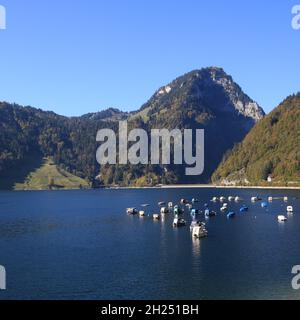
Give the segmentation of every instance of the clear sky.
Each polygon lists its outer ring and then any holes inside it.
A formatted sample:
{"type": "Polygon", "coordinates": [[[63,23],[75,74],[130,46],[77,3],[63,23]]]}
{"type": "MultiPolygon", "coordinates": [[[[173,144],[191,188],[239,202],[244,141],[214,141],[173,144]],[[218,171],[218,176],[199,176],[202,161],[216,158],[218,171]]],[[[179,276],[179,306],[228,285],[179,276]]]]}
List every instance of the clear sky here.
{"type": "Polygon", "coordinates": [[[300,90],[300,31],[292,30],[291,23],[293,5],[300,4],[300,0],[254,0],[250,1],[232,0],[61,0],[0,0],[0,4],[6,6],[7,16],[7,30],[0,30],[0,100],[38,107],[65,115],[76,115],[101,110],[108,107],[117,107],[123,110],[134,110],[141,106],[159,87],[166,84],[178,76],[191,70],[209,66],[219,66],[224,68],[251,98],[255,100],[268,112],[288,95],[300,90]]]}

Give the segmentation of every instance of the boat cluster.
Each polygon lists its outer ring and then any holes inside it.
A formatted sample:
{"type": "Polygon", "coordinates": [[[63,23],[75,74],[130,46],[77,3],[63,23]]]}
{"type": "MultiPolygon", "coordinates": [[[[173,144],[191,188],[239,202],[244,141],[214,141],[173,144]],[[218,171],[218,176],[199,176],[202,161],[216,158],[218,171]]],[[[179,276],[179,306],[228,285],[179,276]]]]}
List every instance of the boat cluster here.
{"type": "MultiPolygon", "coordinates": [[[[164,202],[159,202],[158,205],[160,209],[160,213],[152,214],[152,220],[161,220],[165,215],[169,214],[173,214],[173,222],[172,224],[174,228],[178,228],[183,227],[187,225],[187,223],[183,216],[187,209],[193,219],[190,225],[190,230],[193,237],[198,238],[202,238],[207,236],[208,234],[205,223],[198,220],[200,213],[204,213],[206,217],[210,217],[216,215],[216,213],[209,210],[207,204],[204,212],[194,208],[194,204],[198,202],[197,198],[190,201],[184,199],[180,199],[180,205],[174,205],[171,201],[167,204],[164,202]]],[[[145,218],[146,214],[144,210],[139,210],[136,208],[127,208],[127,214],[132,215],[138,215],[145,218]]],[[[145,204],[141,206],[143,207],[150,206],[145,204]]]]}
{"type": "MultiPolygon", "coordinates": [[[[205,223],[200,221],[199,217],[201,213],[207,219],[208,219],[217,215],[216,211],[210,210],[209,205],[206,203],[201,211],[195,208],[195,204],[199,202],[199,199],[194,198],[190,201],[186,199],[181,199],[178,205],[174,205],[173,202],[159,202],[158,205],[160,209],[160,213],[152,214],[152,219],[157,221],[163,219],[161,218],[168,214],[173,214],[173,227],[176,228],[187,226],[187,221],[183,218],[184,213],[188,211],[192,219],[190,227],[193,237],[198,238],[206,237],[208,234],[205,223]]],[[[220,212],[226,214],[227,218],[232,220],[237,214],[229,208],[229,202],[234,202],[238,203],[244,200],[238,196],[231,196],[227,197],[213,197],[211,201],[215,203],[219,202],[223,205],[220,208],[220,212]]],[[[254,203],[261,201],[261,207],[266,209],[271,201],[278,199],[282,199],[286,202],[288,201],[288,197],[278,198],[269,197],[267,202],[263,202],[259,196],[251,197],[251,202],[254,203]]],[[[141,218],[146,216],[145,210],[139,210],[136,208],[127,208],[127,215],[139,215],[141,218]]],[[[244,204],[240,206],[239,212],[244,213],[249,211],[249,207],[244,204]]],[[[287,221],[287,215],[278,215],[278,221],[280,222],[287,221]]],[[[292,206],[287,206],[287,214],[292,214],[294,210],[292,206]]],[[[148,207],[150,204],[142,204],[141,207],[148,207]]]]}
{"type": "MultiPolygon", "coordinates": [[[[237,196],[230,196],[227,198],[223,196],[219,197],[213,197],[212,202],[218,202],[218,201],[222,203],[222,207],[220,209],[221,212],[227,212],[227,216],[228,218],[232,218],[235,216],[235,212],[232,211],[228,212],[228,204],[226,201],[232,202],[233,201],[238,202],[243,201],[243,199],[237,196]]],[[[288,202],[288,199],[289,200],[287,196],[283,197],[268,197],[268,201],[264,202],[262,198],[258,196],[254,196],[252,197],[251,198],[251,202],[254,203],[261,201],[261,206],[262,208],[266,208],[270,205],[268,204],[273,202],[273,200],[283,200],[284,202],[288,202]]],[[[287,221],[287,216],[285,215],[278,215],[278,221],[281,222],[287,221]]],[[[245,205],[243,205],[240,209],[240,213],[246,212],[250,209],[245,205]]],[[[287,214],[293,214],[294,210],[292,206],[287,206],[287,214]]]]}

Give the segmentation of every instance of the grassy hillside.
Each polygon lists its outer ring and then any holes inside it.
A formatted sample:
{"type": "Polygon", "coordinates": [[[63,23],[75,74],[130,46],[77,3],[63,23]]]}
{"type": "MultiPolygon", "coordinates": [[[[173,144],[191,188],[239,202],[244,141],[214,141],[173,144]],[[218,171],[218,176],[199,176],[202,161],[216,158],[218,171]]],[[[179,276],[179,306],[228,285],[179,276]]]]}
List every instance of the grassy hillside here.
{"type": "Polygon", "coordinates": [[[278,186],[300,186],[300,92],[296,95],[289,97],[272,112],[258,123],[250,132],[242,143],[236,146],[231,153],[226,156],[224,160],[214,174],[212,179],[214,183],[229,184],[271,185],[278,186]],[[267,182],[268,177],[272,177],[272,182],[267,182]]]}
{"type": "Polygon", "coordinates": [[[23,182],[19,182],[14,185],[13,189],[18,190],[32,190],[71,189],[88,188],[89,184],[88,182],[63,170],[59,168],[49,159],[45,158],[42,163],[40,167],[30,173],[25,178],[23,182]]]}

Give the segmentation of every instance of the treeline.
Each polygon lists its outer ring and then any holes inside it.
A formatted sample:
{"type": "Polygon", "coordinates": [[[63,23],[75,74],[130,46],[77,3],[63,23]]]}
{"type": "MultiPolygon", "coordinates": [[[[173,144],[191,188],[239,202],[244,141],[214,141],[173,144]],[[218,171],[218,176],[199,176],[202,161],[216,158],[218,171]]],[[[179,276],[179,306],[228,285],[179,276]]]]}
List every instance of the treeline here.
{"type": "Polygon", "coordinates": [[[212,178],[215,183],[234,182],[238,184],[266,185],[270,184],[286,186],[300,185],[300,93],[299,93],[288,98],[255,126],[246,137],[242,143],[235,146],[233,150],[225,156],[223,161],[214,174],[212,178]],[[270,182],[266,181],[270,178],[270,182]]]}

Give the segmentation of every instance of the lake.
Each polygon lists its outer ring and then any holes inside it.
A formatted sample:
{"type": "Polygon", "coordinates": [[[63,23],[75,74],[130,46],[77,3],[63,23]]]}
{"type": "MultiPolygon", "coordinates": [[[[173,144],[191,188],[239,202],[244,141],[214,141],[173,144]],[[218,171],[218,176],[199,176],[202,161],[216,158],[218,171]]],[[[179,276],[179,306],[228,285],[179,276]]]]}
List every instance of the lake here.
{"type": "Polygon", "coordinates": [[[17,192],[0,192],[0,264],[6,268],[7,278],[7,290],[0,291],[0,299],[300,299],[300,291],[291,289],[292,266],[300,264],[300,190],[265,190],[192,188],[186,189],[97,190],[17,192]],[[126,207],[138,207],[144,203],[149,203],[146,213],[159,213],[158,201],[178,203],[181,198],[201,200],[194,207],[202,209],[205,202],[210,204],[210,208],[218,212],[217,216],[205,222],[209,237],[202,239],[193,239],[189,228],[190,216],[186,213],[187,227],[173,229],[171,214],[162,221],[154,221],[149,217],[127,216],[126,207]],[[221,204],[209,202],[212,196],[240,196],[245,200],[240,203],[230,202],[229,209],[236,212],[236,218],[228,220],[220,210],[221,204]],[[261,207],[261,202],[251,203],[250,198],[259,194],[265,201],[270,196],[288,196],[290,201],[275,200],[265,209],[261,207]],[[276,218],[280,214],[286,214],[287,205],[294,206],[294,215],[289,215],[287,223],[279,223],[276,218]],[[249,213],[238,213],[243,203],[249,206],[249,213]]]}

